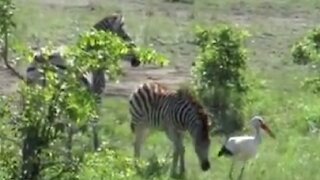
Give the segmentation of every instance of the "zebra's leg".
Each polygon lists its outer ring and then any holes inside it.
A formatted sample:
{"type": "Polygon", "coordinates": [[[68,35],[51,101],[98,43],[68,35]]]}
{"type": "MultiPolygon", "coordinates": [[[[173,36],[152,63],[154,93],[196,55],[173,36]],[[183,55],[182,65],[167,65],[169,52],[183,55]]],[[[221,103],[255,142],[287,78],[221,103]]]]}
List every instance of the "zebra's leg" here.
{"type": "Polygon", "coordinates": [[[69,166],[72,162],[73,157],[72,156],[73,140],[74,131],[73,130],[72,124],[67,124],[67,129],[66,127],[67,133],[67,139],[66,143],[67,155],[67,161],[70,163],[68,164],[69,166]]]}
{"type": "Polygon", "coordinates": [[[185,172],[185,161],[184,157],[185,153],[185,148],[183,144],[183,136],[180,132],[179,134],[179,141],[178,146],[180,153],[180,174],[184,174],[185,172]]]}
{"type": "Polygon", "coordinates": [[[97,117],[96,119],[95,119],[91,122],[92,130],[93,138],[92,136],[93,140],[93,145],[94,151],[98,151],[100,144],[99,140],[98,131],[97,125],[99,120],[98,119],[97,117]]]}
{"type": "Polygon", "coordinates": [[[100,96],[98,96],[96,100],[97,111],[98,111],[97,113],[98,117],[94,118],[91,123],[92,129],[93,141],[93,145],[94,151],[98,151],[100,146],[100,144],[98,132],[98,124],[100,120],[101,110],[101,101],[102,101],[100,96]]]}
{"type": "Polygon", "coordinates": [[[138,126],[135,126],[135,130],[134,131],[135,137],[133,145],[134,147],[134,157],[136,158],[140,158],[141,148],[145,140],[148,133],[148,128],[144,126],[140,125],[136,125],[138,126]]]}
{"type": "Polygon", "coordinates": [[[178,164],[178,160],[180,160],[180,165],[179,174],[182,175],[185,171],[184,157],[185,149],[183,143],[183,135],[180,133],[172,129],[168,130],[167,129],[166,133],[169,139],[172,141],[174,150],[173,153],[172,167],[171,171],[171,175],[174,176],[176,173],[177,166],[178,164]]]}

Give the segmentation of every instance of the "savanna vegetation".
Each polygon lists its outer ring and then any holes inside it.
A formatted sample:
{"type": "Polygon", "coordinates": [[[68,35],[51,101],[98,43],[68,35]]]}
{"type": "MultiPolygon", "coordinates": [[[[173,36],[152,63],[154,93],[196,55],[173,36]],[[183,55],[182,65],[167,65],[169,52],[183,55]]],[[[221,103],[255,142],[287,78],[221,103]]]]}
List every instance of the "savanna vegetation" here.
{"type": "Polygon", "coordinates": [[[320,84],[319,71],[319,53],[320,31],[318,27],[320,2],[313,0],[300,1],[288,0],[279,1],[269,0],[258,1],[250,0],[187,1],[125,0],[118,1],[82,0],[66,1],[58,0],[1,0],[0,5],[0,33],[1,57],[4,66],[0,68],[1,84],[0,179],[7,179],[106,179],[170,179],[169,173],[171,162],[172,147],[163,133],[155,132],[148,138],[144,146],[142,159],[137,162],[133,160],[132,137],[129,124],[128,105],[128,95],[140,82],[155,79],[173,88],[189,88],[214,116],[210,154],[211,168],[208,172],[201,172],[190,138],[186,138],[186,171],[185,179],[227,179],[230,163],[227,158],[217,158],[217,153],[226,136],[251,132],[248,122],[253,115],[261,115],[276,134],[277,139],[263,138],[257,158],[252,160],[245,171],[244,179],[254,180],[283,179],[320,179],[318,168],[320,162],[319,149],[320,145],[319,130],[320,126],[319,95],[320,84]],[[107,83],[106,95],[103,99],[99,129],[101,144],[99,151],[92,150],[91,134],[90,130],[75,133],[73,141],[68,141],[67,128],[61,128],[61,123],[84,127],[88,120],[97,117],[97,108],[93,97],[78,81],[79,74],[98,67],[105,67],[108,71],[111,81],[107,83]],[[43,52],[50,54],[54,46],[67,45],[66,57],[69,69],[60,82],[52,66],[45,63],[44,70],[47,71],[48,85],[44,88],[27,86],[23,80],[26,64],[33,58],[32,47],[44,47],[43,52]],[[119,11],[124,15],[126,29],[138,45],[135,52],[145,64],[135,69],[123,66],[119,57],[129,51],[119,38],[110,33],[91,31],[90,27],[98,20],[107,15],[119,11]],[[105,61],[103,57],[108,57],[109,61],[105,61]],[[89,45],[90,52],[86,52],[89,45]]]}

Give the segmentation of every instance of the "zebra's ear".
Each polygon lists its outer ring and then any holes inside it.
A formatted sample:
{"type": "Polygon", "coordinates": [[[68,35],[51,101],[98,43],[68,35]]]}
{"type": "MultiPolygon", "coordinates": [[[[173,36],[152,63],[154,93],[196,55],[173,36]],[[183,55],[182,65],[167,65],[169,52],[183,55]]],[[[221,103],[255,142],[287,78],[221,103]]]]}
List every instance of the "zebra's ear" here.
{"type": "Polygon", "coordinates": [[[208,124],[210,131],[212,130],[214,126],[213,119],[214,118],[213,114],[212,114],[208,112],[207,114],[208,114],[209,119],[208,120],[208,124]]]}
{"type": "Polygon", "coordinates": [[[211,119],[210,121],[208,118],[207,125],[210,131],[211,129],[211,119]]]}
{"type": "Polygon", "coordinates": [[[124,16],[120,14],[116,17],[115,24],[117,24],[120,28],[124,23],[124,16]]]}
{"type": "Polygon", "coordinates": [[[110,17],[110,19],[111,17],[110,22],[112,26],[112,29],[115,31],[121,31],[122,27],[124,23],[124,19],[122,15],[120,14],[114,14],[114,15],[110,17]]]}
{"type": "Polygon", "coordinates": [[[211,119],[209,119],[208,122],[208,126],[210,130],[211,131],[213,127],[213,124],[211,119]]]}

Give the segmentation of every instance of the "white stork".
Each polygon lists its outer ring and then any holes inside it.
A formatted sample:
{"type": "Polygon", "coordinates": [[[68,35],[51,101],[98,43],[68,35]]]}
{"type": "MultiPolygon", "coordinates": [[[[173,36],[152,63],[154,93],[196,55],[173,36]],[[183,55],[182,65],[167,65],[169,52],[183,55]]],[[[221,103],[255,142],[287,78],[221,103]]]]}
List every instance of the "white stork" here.
{"type": "Polygon", "coordinates": [[[255,116],[251,119],[251,123],[255,130],[255,135],[253,136],[240,136],[230,137],[221,148],[218,154],[218,157],[223,156],[231,157],[232,161],[232,164],[229,173],[229,178],[233,180],[232,175],[234,164],[236,160],[243,162],[243,167],[242,165],[240,176],[239,174],[238,179],[241,179],[245,166],[246,161],[253,157],[255,157],[257,153],[258,146],[261,142],[261,138],[260,129],[261,128],[267,132],[272,138],[276,138],[274,134],[265,123],[262,117],[258,116],[255,116]]]}

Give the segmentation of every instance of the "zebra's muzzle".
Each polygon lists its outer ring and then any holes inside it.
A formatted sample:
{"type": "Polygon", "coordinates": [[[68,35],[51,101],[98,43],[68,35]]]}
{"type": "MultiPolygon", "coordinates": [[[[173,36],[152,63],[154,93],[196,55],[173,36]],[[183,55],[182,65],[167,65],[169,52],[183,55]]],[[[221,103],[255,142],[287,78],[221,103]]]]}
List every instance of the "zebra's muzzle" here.
{"type": "Polygon", "coordinates": [[[210,163],[208,160],[201,163],[201,169],[204,171],[206,171],[210,169],[210,163]]]}

